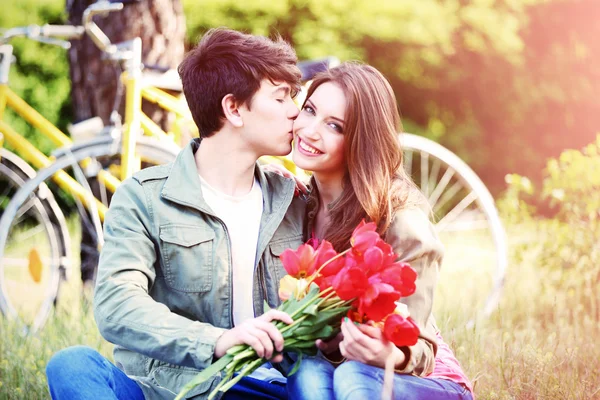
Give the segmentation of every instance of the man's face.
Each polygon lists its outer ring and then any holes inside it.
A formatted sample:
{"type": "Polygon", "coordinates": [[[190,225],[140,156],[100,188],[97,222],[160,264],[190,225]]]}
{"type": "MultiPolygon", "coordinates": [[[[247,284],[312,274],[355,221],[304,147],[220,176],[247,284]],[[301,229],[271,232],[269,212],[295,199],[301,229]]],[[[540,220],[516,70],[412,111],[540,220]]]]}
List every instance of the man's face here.
{"type": "Polygon", "coordinates": [[[272,83],[267,79],[263,79],[260,88],[253,97],[248,108],[248,103],[239,108],[243,121],[242,135],[250,149],[256,152],[257,157],[265,155],[283,156],[290,153],[291,147],[293,122],[299,111],[291,96],[290,87],[288,83],[272,83]]]}

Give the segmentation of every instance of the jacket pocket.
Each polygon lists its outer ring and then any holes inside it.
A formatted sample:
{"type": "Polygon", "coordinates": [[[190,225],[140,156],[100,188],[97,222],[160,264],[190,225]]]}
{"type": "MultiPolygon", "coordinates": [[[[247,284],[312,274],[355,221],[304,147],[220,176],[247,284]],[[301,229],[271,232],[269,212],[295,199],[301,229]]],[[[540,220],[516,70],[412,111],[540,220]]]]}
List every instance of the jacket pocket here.
{"type": "Polygon", "coordinates": [[[299,236],[288,238],[281,240],[269,244],[270,256],[270,270],[274,271],[275,275],[276,282],[278,283],[287,273],[279,256],[287,249],[296,250],[302,243],[302,237],[300,234],[299,236]]]}
{"type": "Polygon", "coordinates": [[[190,293],[208,292],[212,289],[212,270],[214,254],[213,241],[216,235],[210,228],[203,226],[169,224],[160,227],[159,235],[162,259],[163,259],[165,280],[168,286],[175,290],[190,293]]]}

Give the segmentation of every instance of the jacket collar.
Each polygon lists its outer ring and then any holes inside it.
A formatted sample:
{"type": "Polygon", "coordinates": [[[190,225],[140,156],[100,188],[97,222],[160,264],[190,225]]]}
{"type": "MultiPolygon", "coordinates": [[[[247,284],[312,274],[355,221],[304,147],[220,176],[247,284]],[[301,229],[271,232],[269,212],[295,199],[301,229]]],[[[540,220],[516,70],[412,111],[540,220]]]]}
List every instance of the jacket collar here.
{"type": "MultiPolygon", "coordinates": [[[[202,139],[196,138],[191,141],[178,155],[172,165],[171,169],[161,193],[161,197],[173,202],[196,209],[204,213],[213,214],[202,194],[201,185],[194,156],[200,145],[202,139]]],[[[264,224],[271,221],[270,215],[275,214],[283,216],[292,200],[295,186],[293,180],[284,178],[274,173],[264,173],[256,163],[255,175],[260,184],[263,195],[263,217],[261,223],[261,230],[264,224]]]]}

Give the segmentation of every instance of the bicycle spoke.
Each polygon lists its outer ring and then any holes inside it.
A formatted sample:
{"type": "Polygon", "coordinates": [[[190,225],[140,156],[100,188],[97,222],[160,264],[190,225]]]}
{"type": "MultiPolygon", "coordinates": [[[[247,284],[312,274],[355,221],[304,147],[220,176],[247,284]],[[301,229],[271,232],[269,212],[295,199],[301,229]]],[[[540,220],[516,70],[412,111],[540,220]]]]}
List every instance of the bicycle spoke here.
{"type": "Polygon", "coordinates": [[[443,208],[447,203],[457,195],[464,186],[460,181],[457,181],[446,191],[444,193],[437,203],[433,210],[435,214],[443,208]]]}
{"type": "Polygon", "coordinates": [[[23,241],[23,242],[38,234],[39,232],[44,231],[45,227],[41,224],[39,224],[34,227],[29,229],[27,229],[26,233],[20,233],[19,236],[19,241],[23,241]]]}
{"type": "Polygon", "coordinates": [[[455,172],[450,166],[445,172],[436,188],[428,199],[428,200],[433,210],[439,198],[443,192],[453,176],[455,172]]]}
{"type": "Polygon", "coordinates": [[[431,169],[431,173],[429,175],[428,179],[432,188],[436,187],[437,178],[439,174],[441,163],[438,159],[433,159],[435,160],[431,169]]]}
{"type": "Polygon", "coordinates": [[[425,196],[429,196],[429,154],[422,151],[420,155],[421,157],[421,169],[420,173],[421,177],[421,189],[425,196]]]}
{"type": "Polygon", "coordinates": [[[16,222],[13,224],[16,225],[19,223],[23,220],[22,217],[33,207],[36,200],[35,198],[30,196],[30,197],[17,211],[15,218],[16,222]]]}
{"type": "Polygon", "coordinates": [[[412,172],[412,161],[413,155],[412,151],[410,151],[404,153],[404,167],[406,172],[408,176],[411,176],[412,172]]]}
{"type": "Polygon", "coordinates": [[[443,231],[446,226],[453,221],[472,203],[477,199],[477,194],[472,191],[464,198],[449,212],[438,222],[439,230],[443,231]]]}

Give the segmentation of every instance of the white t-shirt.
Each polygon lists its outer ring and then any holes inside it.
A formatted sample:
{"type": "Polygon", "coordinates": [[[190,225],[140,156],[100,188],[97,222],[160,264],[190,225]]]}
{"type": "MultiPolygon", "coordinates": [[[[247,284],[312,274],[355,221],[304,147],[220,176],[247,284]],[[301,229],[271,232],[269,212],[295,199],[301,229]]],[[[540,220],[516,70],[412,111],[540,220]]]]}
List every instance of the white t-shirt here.
{"type": "MultiPolygon", "coordinates": [[[[232,262],[233,290],[233,315],[234,327],[247,319],[254,318],[253,295],[254,269],[259,232],[263,208],[263,201],[262,192],[259,182],[255,179],[250,192],[242,196],[229,196],[212,187],[200,175],[201,188],[205,200],[216,216],[225,223],[230,241],[232,262]]],[[[281,373],[267,363],[253,372],[250,376],[257,379],[269,382],[275,381],[285,383],[286,379],[281,373]]]]}
{"type": "Polygon", "coordinates": [[[234,327],[247,319],[254,318],[253,295],[254,269],[259,231],[263,208],[263,197],[259,182],[255,179],[252,188],[247,194],[240,196],[231,196],[223,193],[212,187],[200,176],[201,188],[205,200],[216,216],[222,220],[226,226],[230,243],[232,264],[233,288],[233,315],[234,327]]]}

